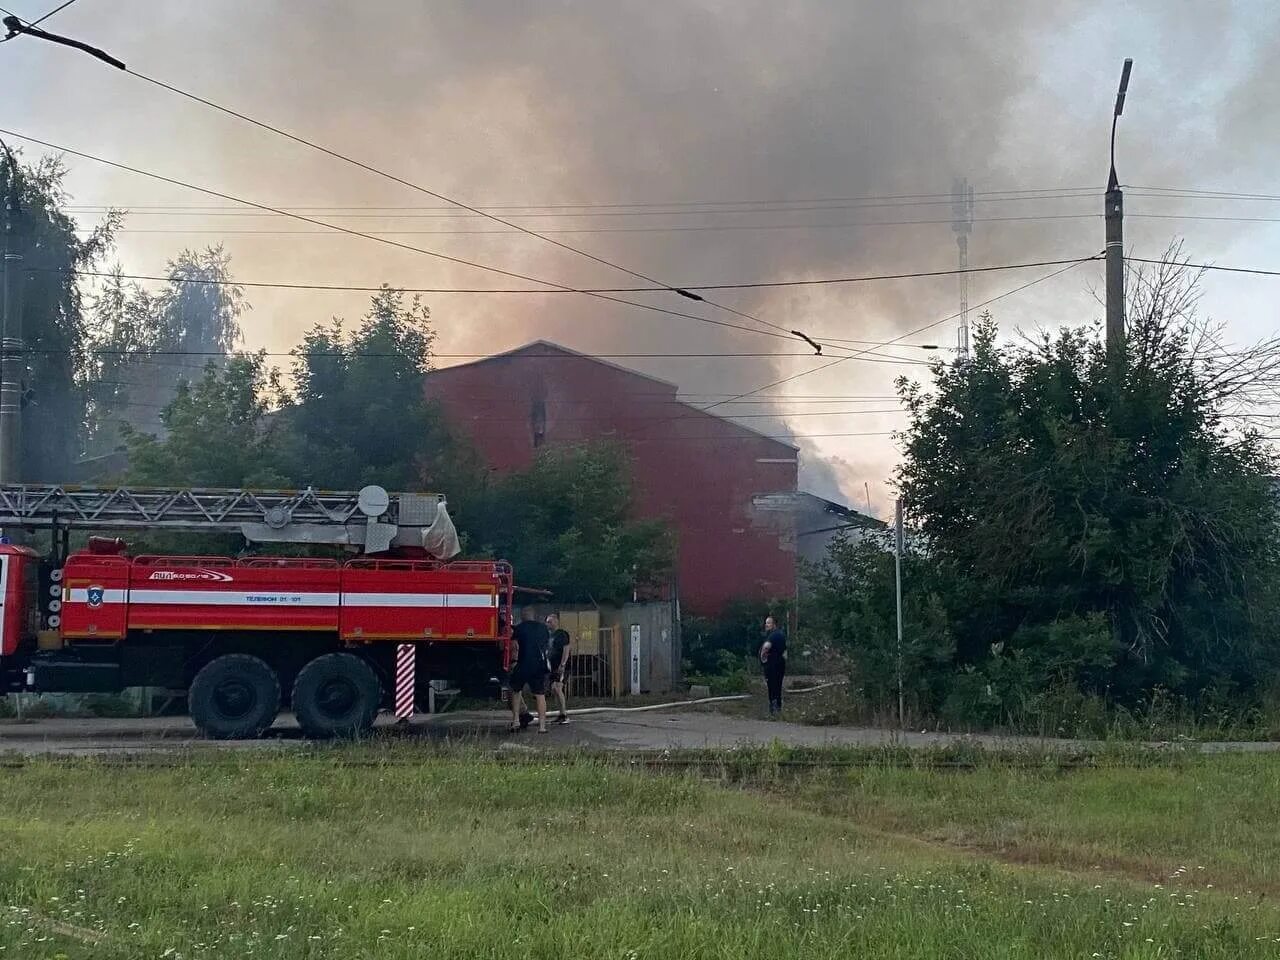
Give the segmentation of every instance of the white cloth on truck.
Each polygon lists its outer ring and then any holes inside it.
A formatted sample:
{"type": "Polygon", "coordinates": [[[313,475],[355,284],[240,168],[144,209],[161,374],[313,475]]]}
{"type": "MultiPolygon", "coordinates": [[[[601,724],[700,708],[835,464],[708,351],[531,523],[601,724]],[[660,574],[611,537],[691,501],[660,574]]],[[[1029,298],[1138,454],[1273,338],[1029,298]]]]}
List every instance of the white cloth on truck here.
{"type": "Polygon", "coordinates": [[[422,546],[431,556],[441,560],[448,560],[461,552],[461,546],[455,526],[447,510],[445,503],[441,501],[438,506],[434,522],[422,532],[422,546]]]}

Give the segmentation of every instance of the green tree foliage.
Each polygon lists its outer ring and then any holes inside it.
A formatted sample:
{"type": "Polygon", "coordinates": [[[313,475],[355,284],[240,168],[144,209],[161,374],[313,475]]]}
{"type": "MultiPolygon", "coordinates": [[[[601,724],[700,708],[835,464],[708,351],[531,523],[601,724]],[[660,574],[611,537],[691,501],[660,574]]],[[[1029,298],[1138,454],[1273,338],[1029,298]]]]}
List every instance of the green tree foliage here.
{"type": "Polygon", "coordinates": [[[23,319],[23,337],[28,353],[26,384],[33,395],[23,414],[22,471],[26,480],[65,480],[81,449],[85,409],[86,323],[81,291],[75,271],[94,268],[107,252],[120,218],[112,212],[83,239],[77,233],[77,224],[62,210],[66,200],[63,186],[66,170],[59,158],[45,157],[31,165],[9,164],[7,155],[0,155],[0,196],[15,198],[14,238],[24,260],[14,283],[23,319]]]}
{"type": "Polygon", "coordinates": [[[279,470],[276,455],[278,424],[267,417],[270,399],[281,395],[277,371],[267,369],[264,354],[235,354],[221,366],[210,363],[195,383],[179,382],[176,395],[160,415],[168,435],[163,439],[126,428],[131,482],[154,485],[180,484],[197,486],[278,488],[289,485],[291,478],[279,470]]]}
{"type": "MultiPolygon", "coordinates": [[[[689,675],[724,676],[749,667],[754,674],[758,672],[759,666],[754,662],[763,641],[763,624],[766,617],[772,615],[785,629],[793,604],[786,599],[772,600],[732,600],[716,618],[686,617],[681,622],[681,637],[685,669],[689,675]]],[[[796,655],[796,650],[788,650],[789,658],[796,655]]]]}
{"type": "MultiPolygon", "coordinates": [[[[865,701],[884,711],[896,705],[898,668],[894,558],[892,552],[892,533],[876,532],[843,534],[832,541],[826,561],[807,572],[805,612],[847,651],[854,653],[855,666],[854,679],[865,701]]],[[[911,586],[904,593],[904,633],[901,649],[905,699],[913,715],[935,713],[945,702],[956,673],[955,641],[932,561],[909,549],[904,558],[904,581],[911,586]]]]}
{"type": "Polygon", "coordinates": [[[634,593],[646,595],[665,586],[671,567],[674,545],[665,523],[632,519],[633,495],[629,462],[625,450],[619,444],[604,442],[580,446],[544,448],[529,469],[490,479],[474,492],[460,491],[459,524],[477,551],[512,560],[520,584],[549,591],[560,601],[619,603],[631,600],[634,593]]]}
{"type": "Polygon", "coordinates": [[[514,562],[520,584],[552,591],[557,599],[620,602],[664,586],[671,568],[672,542],[664,524],[632,520],[632,489],[626,452],[612,444],[546,449],[527,470],[495,477],[480,469],[469,446],[454,439],[438,409],[424,399],[423,378],[431,363],[432,332],[424,305],[387,288],[373,296],[371,310],[349,334],[338,323],[310,330],[294,353],[294,389],[288,392],[263,355],[235,354],[222,365],[210,364],[194,384],[181,384],[162,415],[164,437],[126,429],[132,481],[137,483],[354,489],[372,482],[391,489],[444,491],[470,556],[501,557],[514,562]]]}
{"type": "MultiPolygon", "coordinates": [[[[1165,689],[1192,703],[1228,694],[1246,700],[1277,675],[1280,625],[1275,602],[1280,582],[1273,461],[1256,433],[1231,429],[1223,413],[1249,384],[1248,362],[1233,357],[1225,367],[1211,330],[1188,318],[1194,292],[1163,273],[1134,284],[1143,292],[1130,307],[1129,351],[1118,376],[1095,332],[1073,329],[1017,347],[1001,347],[989,316],[980,324],[970,362],[937,367],[934,392],[903,384],[911,416],[899,480],[920,551],[907,561],[908,648],[919,709],[986,722],[1008,717],[1052,687],[1064,686],[1123,705],[1134,705],[1165,689]]],[[[892,560],[871,546],[842,544],[816,577],[831,631],[847,639],[872,687],[884,693],[884,653],[892,637],[892,560]]]]}
{"type": "Polygon", "coordinates": [[[435,338],[427,308],[417,296],[407,301],[402,292],[385,287],[373,296],[370,309],[353,330],[347,331],[340,320],[311,328],[294,353],[294,398],[281,415],[288,425],[284,455],[287,472],[296,477],[324,474],[313,483],[339,489],[356,489],[370,482],[392,489],[418,489],[454,478],[450,466],[461,457],[438,412],[424,397],[423,376],[431,365],[431,348],[435,338]]]}
{"type": "Polygon", "coordinates": [[[168,284],[156,294],[124,281],[119,266],[111,272],[95,300],[86,369],[86,390],[88,402],[86,451],[90,456],[110,452],[123,443],[122,425],[128,423],[137,432],[162,434],[167,430],[161,413],[182,384],[199,380],[209,364],[221,365],[240,339],[239,317],[249,308],[242,289],[231,280],[230,259],[219,245],[200,252],[185,250],[167,264],[168,284]]]}

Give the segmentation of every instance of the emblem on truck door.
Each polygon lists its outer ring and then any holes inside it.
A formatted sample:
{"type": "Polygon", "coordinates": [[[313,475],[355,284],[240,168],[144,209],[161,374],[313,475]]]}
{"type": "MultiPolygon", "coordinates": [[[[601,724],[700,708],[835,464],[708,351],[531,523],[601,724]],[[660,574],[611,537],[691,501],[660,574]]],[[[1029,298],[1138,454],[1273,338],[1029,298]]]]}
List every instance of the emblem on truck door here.
{"type": "Polygon", "coordinates": [[[89,586],[86,591],[88,607],[96,608],[101,606],[104,599],[105,591],[102,586],[89,586]]]}

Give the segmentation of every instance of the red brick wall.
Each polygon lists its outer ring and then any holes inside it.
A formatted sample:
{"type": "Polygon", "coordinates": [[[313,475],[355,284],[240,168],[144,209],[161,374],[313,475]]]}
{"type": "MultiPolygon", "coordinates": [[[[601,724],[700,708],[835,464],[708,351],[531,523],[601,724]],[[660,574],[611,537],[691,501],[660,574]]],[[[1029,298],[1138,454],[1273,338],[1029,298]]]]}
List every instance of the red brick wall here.
{"type": "Polygon", "coordinates": [[[789,446],[759,436],[728,421],[676,401],[674,386],[549,346],[536,345],[513,354],[437,371],[427,378],[427,395],[441,404],[452,425],[469,436],[492,469],[504,471],[528,466],[535,453],[535,434],[541,427],[541,442],[550,445],[614,437],[624,442],[632,454],[638,515],[669,519],[678,536],[678,584],[683,611],[696,614],[715,614],[731,599],[742,597],[791,597],[795,593],[795,557],[793,533],[781,515],[753,510],[754,495],[797,490],[796,452],[789,446]]]}

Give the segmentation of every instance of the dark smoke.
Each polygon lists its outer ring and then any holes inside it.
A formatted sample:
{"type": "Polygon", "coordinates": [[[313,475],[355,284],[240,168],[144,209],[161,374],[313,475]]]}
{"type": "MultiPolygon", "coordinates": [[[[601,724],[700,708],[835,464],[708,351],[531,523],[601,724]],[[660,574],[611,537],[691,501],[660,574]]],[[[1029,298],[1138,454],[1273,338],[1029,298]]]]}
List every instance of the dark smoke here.
{"type": "MultiPolygon", "coordinates": [[[[122,11],[81,4],[51,23],[91,38],[135,67],[343,149],[404,176],[478,204],[684,200],[791,199],[937,193],[963,175],[980,191],[1103,184],[1108,120],[1122,56],[1138,58],[1123,130],[1122,179],[1140,183],[1258,182],[1278,125],[1260,138],[1249,103],[1266,58],[1220,66],[1258,10],[1157,4],[1049,3],[717,2],[666,4],[637,2],[267,3],[248,1],[200,6],[134,2],[122,11]],[[1220,135],[1250,146],[1223,172],[1220,135]]],[[[279,203],[436,205],[432,201],[63,53],[25,50],[35,78],[20,126],[155,169],[279,203]]],[[[843,229],[568,235],[561,239],[677,283],[944,269],[955,264],[955,237],[944,224],[843,229]]],[[[803,350],[801,345],[684,322],[569,296],[507,298],[430,295],[443,353],[485,353],[540,337],[599,353],[803,350]]],[[[884,339],[956,310],[957,283],[945,280],[723,294],[732,305],[818,336],[884,339]]],[[[346,238],[227,237],[238,278],[502,286],[503,279],[346,238]]],[[[531,239],[487,236],[406,236],[409,242],[571,283],[630,285],[630,278],[531,239]]],[[[974,264],[1087,255],[1101,248],[1101,221],[1068,219],[977,223],[971,244],[974,264]]],[[[256,309],[244,322],[248,344],[286,350],[313,321],[363,313],[363,297],[250,291],[256,309]]],[[[865,478],[883,511],[894,450],[886,437],[805,440],[807,464],[821,451],[846,458],[808,475],[862,507],[865,478]]],[[[621,360],[699,393],[741,392],[808,367],[812,360],[621,360]]],[[[1088,321],[1098,313],[1086,291],[1101,275],[1090,267],[992,308],[1011,327],[1088,321]]],[[[946,220],[946,205],[819,211],[746,217],[671,217],[526,221],[537,226],[946,220]]],[[[788,387],[792,394],[884,394],[900,372],[920,376],[923,368],[850,363],[788,387]]],[[[80,199],[98,202],[216,202],[76,164],[80,199]]],[[[751,422],[767,429],[819,434],[887,430],[903,424],[899,416],[834,416],[751,422]]],[[[977,217],[1098,213],[1102,198],[978,204],[977,217]]],[[[125,234],[126,265],[152,269],[180,245],[221,238],[125,234]]],[[[1035,271],[974,278],[971,300],[976,303],[1038,275],[1035,271]]],[[[1180,223],[1133,221],[1132,244],[1158,251],[1180,223]]],[[[360,221],[362,228],[486,228],[481,220],[360,221]]],[[[167,220],[166,226],[307,228],[263,220],[167,220]]],[[[912,340],[954,344],[953,322],[912,340]]],[[[655,294],[652,301],[685,311],[689,301],[655,294]]],[[[134,216],[126,227],[155,227],[162,218],[134,216]]]]}

